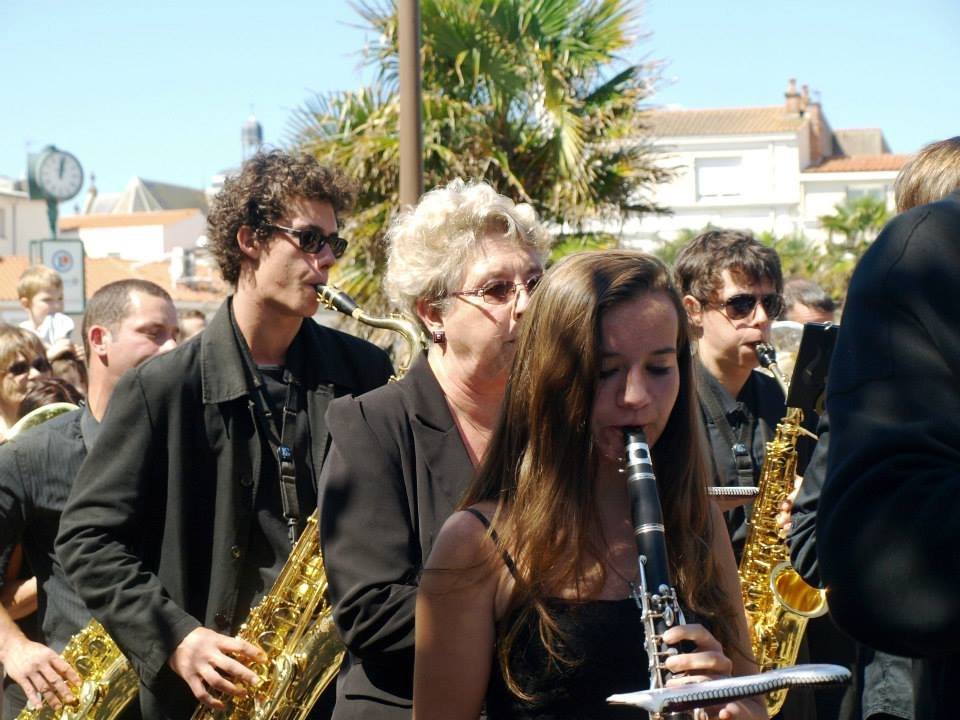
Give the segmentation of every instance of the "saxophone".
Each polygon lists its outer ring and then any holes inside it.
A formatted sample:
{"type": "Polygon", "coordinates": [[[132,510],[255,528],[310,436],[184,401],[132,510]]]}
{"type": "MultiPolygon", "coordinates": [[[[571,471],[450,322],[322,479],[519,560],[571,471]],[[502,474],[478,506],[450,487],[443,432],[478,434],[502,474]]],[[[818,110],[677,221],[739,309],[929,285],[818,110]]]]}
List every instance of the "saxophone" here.
{"type": "Polygon", "coordinates": [[[138,694],[139,680],[132,667],[98,621],[94,620],[71,638],[61,654],[62,658],[72,666],[82,678],[80,686],[69,686],[76,699],[57,710],[44,706],[33,708],[28,705],[17,715],[17,720],[79,720],[83,718],[94,720],[114,720],[138,694]]]}
{"type": "MultiPolygon", "coordinates": [[[[269,659],[251,667],[261,680],[256,687],[246,687],[247,693],[244,697],[220,697],[226,706],[219,711],[200,705],[192,716],[193,720],[303,720],[339,670],[345,650],[332,621],[332,608],[327,598],[327,581],[319,545],[316,510],[308,519],[304,530],[270,591],[252,610],[237,636],[263,649],[269,659]]],[[[408,353],[392,381],[402,377],[423,344],[422,336],[415,324],[403,317],[378,318],[368,315],[346,294],[335,288],[317,286],[318,297],[326,305],[371,326],[386,328],[399,333],[406,341],[408,353]]]]}
{"type": "MultiPolygon", "coordinates": [[[[789,550],[776,522],[776,517],[782,503],[793,489],[797,462],[796,447],[800,434],[811,434],[802,427],[803,410],[789,407],[785,416],[777,426],[774,438],[765,445],[765,458],[758,487],[759,491],[747,524],[747,535],[739,567],[742,596],[751,631],[752,649],[762,672],[794,665],[808,619],[824,615],[827,611],[825,591],[810,587],[790,565],[789,550]]],[[[783,387],[785,381],[777,366],[772,348],[762,345],[756,350],[761,363],[771,371],[783,387]]],[[[786,698],[787,690],[783,689],[766,694],[766,704],[771,717],[778,712],[786,698]]]]}

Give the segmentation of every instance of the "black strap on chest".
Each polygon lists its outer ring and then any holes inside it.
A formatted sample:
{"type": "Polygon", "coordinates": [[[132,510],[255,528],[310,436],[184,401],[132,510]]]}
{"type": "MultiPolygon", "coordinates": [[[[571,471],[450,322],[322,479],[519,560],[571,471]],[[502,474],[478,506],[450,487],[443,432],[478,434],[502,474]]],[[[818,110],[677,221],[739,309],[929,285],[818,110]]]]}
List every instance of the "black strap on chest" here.
{"type": "Polygon", "coordinates": [[[291,547],[295,546],[299,533],[301,513],[296,481],[297,476],[294,449],[297,420],[302,392],[300,384],[288,367],[284,368],[282,382],[288,387],[280,418],[280,433],[278,437],[266,384],[261,372],[254,362],[248,345],[237,323],[231,306],[230,318],[248,375],[248,382],[254,387],[248,401],[259,430],[259,434],[266,439],[278,464],[279,485],[283,515],[286,522],[291,547]]]}
{"type": "Polygon", "coordinates": [[[724,439],[725,443],[731,450],[737,474],[737,481],[740,486],[753,486],[755,482],[754,467],[749,445],[749,423],[742,423],[739,428],[739,433],[735,435],[722,405],[722,399],[716,387],[707,378],[702,378],[700,385],[699,399],[702,410],[716,427],[724,439]]]}
{"type": "MultiPolygon", "coordinates": [[[[496,530],[490,529],[490,522],[486,516],[478,510],[471,507],[463,508],[467,512],[475,516],[486,528],[490,530],[490,535],[495,544],[499,544],[499,538],[496,530]]],[[[505,564],[513,577],[518,578],[516,567],[512,558],[506,550],[502,550],[502,556],[505,564]]]]}

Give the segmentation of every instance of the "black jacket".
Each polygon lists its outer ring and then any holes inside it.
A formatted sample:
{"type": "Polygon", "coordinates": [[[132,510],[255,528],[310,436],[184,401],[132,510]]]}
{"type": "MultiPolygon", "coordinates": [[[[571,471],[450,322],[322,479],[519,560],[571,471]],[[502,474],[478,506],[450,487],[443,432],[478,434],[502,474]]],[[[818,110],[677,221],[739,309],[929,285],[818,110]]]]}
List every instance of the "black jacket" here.
{"type": "Polygon", "coordinates": [[[898,654],[925,658],[917,717],[936,718],[956,716],[952,689],[960,672],[960,516],[956,509],[960,485],[960,190],[943,201],[912,209],[891,221],[862,259],[853,276],[829,376],[827,406],[831,422],[828,470],[816,523],[820,574],[829,590],[830,610],[840,626],[867,645],[898,654]]]}
{"type": "Polygon", "coordinates": [[[475,472],[439,385],[423,355],[404,378],[358,398],[344,398],[331,403],[326,419],[334,442],[320,484],[320,537],[337,627],[349,650],[348,663],[339,681],[334,718],[410,718],[412,692],[415,599],[419,574],[443,522],[454,510],[475,472]]]}
{"type": "MultiPolygon", "coordinates": [[[[254,515],[254,500],[264,458],[251,404],[247,376],[229,317],[227,301],[204,332],[195,339],[124,374],[115,389],[97,441],[81,469],[62,516],[56,550],[76,590],[130,660],[141,679],[141,704],[145,718],[189,716],[195,703],[187,687],[165,664],[183,638],[201,624],[226,634],[234,634],[249,609],[237,606],[239,584],[254,515]]],[[[363,392],[384,383],[392,370],[384,352],[364,341],[305,320],[293,342],[308,360],[301,382],[306,391],[313,467],[320,471],[328,444],[323,414],[331,396],[363,392]]]]}

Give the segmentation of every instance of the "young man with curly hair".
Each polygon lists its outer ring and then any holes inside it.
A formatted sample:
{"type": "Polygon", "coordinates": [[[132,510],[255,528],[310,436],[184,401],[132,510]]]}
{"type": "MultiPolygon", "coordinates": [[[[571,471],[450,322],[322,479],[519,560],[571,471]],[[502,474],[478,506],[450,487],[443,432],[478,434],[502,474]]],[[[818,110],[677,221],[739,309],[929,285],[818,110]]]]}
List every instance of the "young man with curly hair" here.
{"type": "Polygon", "coordinates": [[[223,275],[235,288],[200,337],[126,375],[117,387],[98,442],[82,468],[62,518],[57,550],[71,579],[95,618],[100,620],[140,675],[140,705],[144,718],[187,718],[199,702],[213,708],[223,707],[223,696],[243,694],[242,684],[257,682],[250,665],[265,658],[258,647],[233,637],[251,609],[272,586],[316,502],[316,483],[327,452],[326,405],[335,396],[361,393],[385,383],[392,371],[387,355],[368,343],[311,321],[318,308],[316,290],[347,245],[338,235],[338,216],[352,201],[352,189],[341,174],[309,157],[274,151],[252,157],[215,198],[208,220],[208,238],[223,275]]]}

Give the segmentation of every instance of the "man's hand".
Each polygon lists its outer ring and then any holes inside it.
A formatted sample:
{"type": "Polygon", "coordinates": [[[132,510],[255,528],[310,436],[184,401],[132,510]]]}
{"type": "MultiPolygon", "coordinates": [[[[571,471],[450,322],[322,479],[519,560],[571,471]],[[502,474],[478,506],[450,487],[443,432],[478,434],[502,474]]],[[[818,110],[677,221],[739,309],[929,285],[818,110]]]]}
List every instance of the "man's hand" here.
{"type": "Polygon", "coordinates": [[[60,709],[64,703],[72,703],[76,698],[67,683],[77,687],[82,680],[74,669],[56,653],[47,647],[21,636],[20,638],[11,638],[0,653],[0,662],[3,666],[7,675],[12,678],[23,690],[31,707],[39,707],[45,703],[55,710],[60,709]]]}
{"type": "Polygon", "coordinates": [[[786,539],[792,527],[792,515],[793,505],[800,489],[803,478],[800,476],[795,476],[795,481],[793,490],[789,493],[786,499],[782,502],[776,517],[776,524],[778,525],[780,537],[786,539]]]}
{"type": "Polygon", "coordinates": [[[254,686],[259,683],[259,676],[242,662],[263,663],[267,661],[267,655],[256,646],[243,640],[222,635],[204,627],[199,627],[192,631],[182,640],[168,660],[168,665],[184,679],[199,702],[212,709],[223,709],[226,705],[212,693],[217,692],[241,697],[246,692],[238,683],[254,686]]]}

